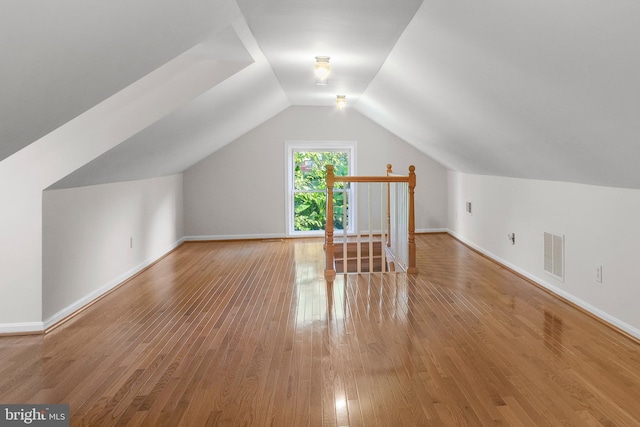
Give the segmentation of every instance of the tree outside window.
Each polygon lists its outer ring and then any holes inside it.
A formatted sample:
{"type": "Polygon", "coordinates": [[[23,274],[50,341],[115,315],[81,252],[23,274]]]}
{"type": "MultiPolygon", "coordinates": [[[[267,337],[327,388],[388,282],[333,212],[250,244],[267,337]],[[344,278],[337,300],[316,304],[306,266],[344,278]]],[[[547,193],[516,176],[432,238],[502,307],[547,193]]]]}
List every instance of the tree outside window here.
{"type": "MultiPolygon", "coordinates": [[[[289,189],[289,233],[294,235],[319,234],[325,229],[326,215],[326,165],[333,164],[335,176],[346,176],[352,173],[353,164],[352,159],[355,143],[289,143],[288,147],[289,157],[288,163],[289,189]]],[[[336,183],[334,190],[334,210],[333,221],[335,230],[341,230],[345,227],[350,228],[349,214],[354,212],[348,212],[345,224],[344,205],[345,193],[349,192],[350,188],[342,183],[336,183]]]]}
{"type": "MultiPolygon", "coordinates": [[[[339,176],[348,176],[348,153],[341,152],[294,151],[294,231],[303,231],[324,230],[326,219],[326,164],[334,165],[334,173],[339,176]]],[[[344,200],[344,187],[342,183],[337,183],[334,192],[334,228],[342,231],[344,218],[343,212],[344,200]]]]}

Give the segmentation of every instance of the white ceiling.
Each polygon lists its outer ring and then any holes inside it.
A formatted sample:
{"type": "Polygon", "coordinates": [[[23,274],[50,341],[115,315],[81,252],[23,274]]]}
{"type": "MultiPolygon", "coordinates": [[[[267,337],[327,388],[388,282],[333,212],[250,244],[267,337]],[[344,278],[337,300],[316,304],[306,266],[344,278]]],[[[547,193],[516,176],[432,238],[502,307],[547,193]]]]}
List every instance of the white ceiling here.
{"type": "Polygon", "coordinates": [[[164,0],[137,0],[133,2],[125,0],[65,0],[59,1],[37,0],[1,0],[0,8],[0,160],[38,139],[189,49],[241,16],[234,0],[192,0],[187,1],[164,0]]]}
{"type": "Polygon", "coordinates": [[[573,182],[620,187],[640,188],[640,65],[640,3],[633,1],[567,0],[559,2],[488,0],[481,2],[453,2],[445,0],[432,0],[425,3],[408,27],[358,106],[360,111],[451,169],[470,173],[573,182]]]}
{"type": "Polygon", "coordinates": [[[250,28],[292,105],[333,105],[337,94],[345,94],[350,104],[354,104],[375,76],[398,39],[422,2],[422,0],[270,0],[237,0],[250,28]],[[311,71],[316,56],[329,56],[332,69],[329,86],[316,86],[311,71]]]}
{"type": "Polygon", "coordinates": [[[566,0],[562,2],[487,0],[480,2],[453,2],[449,0],[330,0],[322,2],[303,0],[140,0],[135,2],[86,0],[44,1],[3,0],[0,11],[0,161],[175,58],[187,54],[248,64],[225,80],[57,183],[56,188],[151,177],[179,172],[292,105],[324,105],[332,108],[337,93],[346,94],[350,108],[354,108],[449,168],[464,172],[640,188],[640,171],[636,159],[640,157],[640,24],[640,3],[629,0],[566,0]],[[311,70],[316,55],[330,55],[333,71],[329,86],[314,86],[311,70]]]}

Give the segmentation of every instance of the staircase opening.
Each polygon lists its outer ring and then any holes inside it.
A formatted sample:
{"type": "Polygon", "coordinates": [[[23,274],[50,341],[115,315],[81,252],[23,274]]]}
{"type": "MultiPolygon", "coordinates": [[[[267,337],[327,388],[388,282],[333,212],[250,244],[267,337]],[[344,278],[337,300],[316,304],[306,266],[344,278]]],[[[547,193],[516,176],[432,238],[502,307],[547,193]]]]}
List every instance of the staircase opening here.
{"type": "Polygon", "coordinates": [[[386,249],[386,244],[381,240],[380,236],[373,236],[372,240],[366,237],[359,240],[353,239],[345,241],[338,238],[334,243],[334,248],[335,268],[337,273],[351,273],[360,272],[365,273],[394,271],[394,265],[387,253],[383,258],[382,251],[386,249]]]}

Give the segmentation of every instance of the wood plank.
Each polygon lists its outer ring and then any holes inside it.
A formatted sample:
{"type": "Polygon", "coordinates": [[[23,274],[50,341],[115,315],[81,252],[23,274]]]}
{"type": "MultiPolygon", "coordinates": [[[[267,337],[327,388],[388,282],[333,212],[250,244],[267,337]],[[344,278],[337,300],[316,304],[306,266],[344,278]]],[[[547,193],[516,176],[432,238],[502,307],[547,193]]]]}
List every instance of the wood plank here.
{"type": "Polygon", "coordinates": [[[72,425],[174,425],[383,426],[640,425],[640,345],[480,255],[445,234],[417,235],[419,276],[397,273],[339,274],[331,284],[323,279],[324,255],[321,239],[187,243],[45,336],[0,336],[0,401],[4,403],[70,403],[72,425]]]}

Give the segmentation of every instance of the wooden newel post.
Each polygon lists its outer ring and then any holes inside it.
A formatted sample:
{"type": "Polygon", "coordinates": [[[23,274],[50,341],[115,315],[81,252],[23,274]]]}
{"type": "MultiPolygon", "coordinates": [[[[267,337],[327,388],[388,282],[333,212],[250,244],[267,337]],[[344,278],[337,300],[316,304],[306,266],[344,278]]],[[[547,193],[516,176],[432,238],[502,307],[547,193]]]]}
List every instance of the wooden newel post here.
{"type": "Polygon", "coordinates": [[[418,272],[416,257],[415,230],[414,195],[416,183],[415,166],[411,165],[409,168],[409,183],[408,187],[409,191],[409,212],[408,237],[409,263],[407,273],[413,274],[417,274],[418,272]]]}
{"type": "Polygon", "coordinates": [[[327,199],[326,204],[325,244],[326,263],[325,270],[325,279],[330,281],[334,280],[336,274],[334,260],[334,245],[333,236],[334,232],[333,219],[333,214],[334,210],[333,203],[334,173],[334,169],[333,165],[326,165],[326,195],[327,199]]]}

